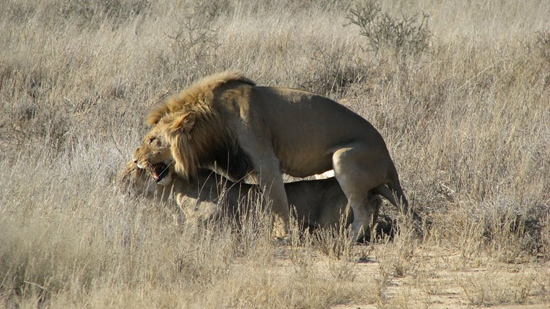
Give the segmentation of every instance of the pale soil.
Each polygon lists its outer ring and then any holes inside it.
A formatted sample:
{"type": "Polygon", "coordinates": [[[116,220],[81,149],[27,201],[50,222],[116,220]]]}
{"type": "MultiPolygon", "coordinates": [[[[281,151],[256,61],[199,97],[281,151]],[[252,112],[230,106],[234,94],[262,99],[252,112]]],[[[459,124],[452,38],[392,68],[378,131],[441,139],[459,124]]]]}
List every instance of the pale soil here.
{"type": "Polygon", "coordinates": [[[550,295],[548,289],[550,281],[550,262],[536,259],[517,264],[501,263],[483,253],[477,258],[468,258],[461,256],[460,250],[448,249],[434,246],[415,248],[412,258],[403,265],[407,270],[404,276],[387,273],[388,262],[376,256],[376,252],[385,252],[387,244],[378,244],[373,246],[363,245],[355,246],[351,254],[353,261],[345,262],[314,252],[309,248],[279,248],[276,260],[277,267],[273,269],[281,276],[292,272],[291,268],[297,268],[296,251],[300,251],[299,255],[303,255],[314,259],[311,266],[317,274],[325,274],[326,278],[319,277],[318,280],[332,280],[334,264],[345,263],[353,275],[352,281],[358,284],[375,285],[372,289],[378,291],[379,295],[370,295],[370,300],[374,297],[378,300],[374,302],[369,300],[365,302],[342,304],[331,307],[337,309],[398,308],[466,308],[478,307],[501,308],[550,308],[550,295]]]}

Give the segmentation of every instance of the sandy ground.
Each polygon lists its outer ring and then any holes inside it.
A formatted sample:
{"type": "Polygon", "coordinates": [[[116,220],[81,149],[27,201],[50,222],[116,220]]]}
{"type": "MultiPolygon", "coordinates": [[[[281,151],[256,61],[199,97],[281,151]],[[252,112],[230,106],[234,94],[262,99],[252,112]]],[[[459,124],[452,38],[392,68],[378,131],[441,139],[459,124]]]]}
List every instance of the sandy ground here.
{"type": "MultiPolygon", "coordinates": [[[[384,253],[386,244],[370,246],[355,246],[349,264],[353,267],[354,280],[359,284],[376,282],[380,293],[376,302],[343,304],[331,307],[340,309],[395,308],[464,308],[486,307],[493,308],[550,308],[550,262],[535,258],[525,262],[515,264],[498,262],[495,258],[482,254],[475,258],[463,256],[458,250],[420,247],[416,248],[410,258],[402,261],[400,266],[395,265],[395,260],[384,253]]],[[[330,263],[339,260],[318,252],[304,252],[308,249],[286,247],[280,249],[278,260],[282,274],[295,264],[292,260],[292,250],[305,250],[300,254],[306,254],[315,259],[313,266],[321,273],[328,270],[330,263]]]]}

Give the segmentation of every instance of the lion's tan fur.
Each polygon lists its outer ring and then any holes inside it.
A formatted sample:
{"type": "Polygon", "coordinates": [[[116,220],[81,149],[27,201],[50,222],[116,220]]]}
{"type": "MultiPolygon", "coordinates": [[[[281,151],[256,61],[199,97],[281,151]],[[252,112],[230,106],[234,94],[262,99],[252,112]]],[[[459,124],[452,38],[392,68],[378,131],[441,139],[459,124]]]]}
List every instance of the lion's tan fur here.
{"type": "MultiPolygon", "coordinates": [[[[237,221],[240,213],[245,213],[259,201],[263,201],[259,187],[241,182],[233,182],[226,178],[204,169],[200,170],[194,181],[188,181],[173,173],[168,176],[169,180],[162,185],[154,183],[144,169],[139,169],[133,161],[129,161],[124,171],[119,174],[118,183],[123,186],[129,186],[132,191],[142,194],[147,198],[159,201],[176,201],[187,222],[193,224],[222,217],[227,217],[237,221]],[[186,203],[183,197],[194,199],[193,203],[186,203]]],[[[339,227],[342,222],[347,226],[353,221],[353,213],[348,213],[346,197],[335,179],[301,181],[285,183],[285,189],[287,193],[292,211],[296,218],[300,229],[308,229],[339,227]]],[[[369,196],[369,205],[379,210],[382,201],[379,196],[369,196]]]]}
{"type": "Polygon", "coordinates": [[[236,180],[251,174],[266,194],[272,205],[275,235],[284,237],[288,231],[289,214],[288,203],[281,172],[297,177],[311,176],[334,168],[335,176],[355,213],[354,231],[357,236],[362,228],[372,227],[373,207],[364,207],[371,191],[380,193],[396,206],[400,200],[406,209],[408,204],[400,185],[397,172],[381,135],[368,121],[336,102],[310,92],[295,89],[272,87],[259,87],[239,73],[227,72],[207,77],[193,85],[151,112],[148,121],[153,127],[134,156],[140,167],[161,162],[167,165],[174,163],[176,172],[184,178],[193,178],[200,168],[208,168],[236,180]],[[159,151],[148,140],[162,140],[164,148],[159,151]]]}
{"type": "Polygon", "coordinates": [[[183,109],[188,110],[192,110],[204,117],[208,117],[216,112],[211,109],[216,90],[226,84],[233,82],[245,83],[251,85],[256,85],[253,81],[245,77],[242,73],[233,71],[228,71],[202,80],[194,84],[177,95],[172,97],[152,110],[149,114],[146,123],[149,125],[156,125],[162,117],[168,114],[176,112],[183,109]]]}

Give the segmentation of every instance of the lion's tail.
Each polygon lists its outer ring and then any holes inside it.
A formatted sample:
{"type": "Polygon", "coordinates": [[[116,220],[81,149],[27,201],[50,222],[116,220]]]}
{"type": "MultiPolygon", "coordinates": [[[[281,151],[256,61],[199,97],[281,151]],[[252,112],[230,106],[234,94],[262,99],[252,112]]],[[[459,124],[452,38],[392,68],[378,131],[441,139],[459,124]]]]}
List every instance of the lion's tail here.
{"type": "Polygon", "coordinates": [[[395,170],[391,175],[386,187],[386,185],[381,185],[373,189],[373,193],[381,195],[389,201],[395,206],[399,208],[400,204],[404,213],[408,213],[409,209],[409,205],[401,186],[399,180],[398,175],[395,170]]]}

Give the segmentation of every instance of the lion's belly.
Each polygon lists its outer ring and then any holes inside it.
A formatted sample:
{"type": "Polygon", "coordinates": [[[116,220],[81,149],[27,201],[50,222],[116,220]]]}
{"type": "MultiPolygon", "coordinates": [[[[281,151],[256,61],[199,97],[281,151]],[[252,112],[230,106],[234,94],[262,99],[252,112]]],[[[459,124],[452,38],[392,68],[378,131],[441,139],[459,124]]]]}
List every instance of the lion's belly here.
{"type": "Polygon", "coordinates": [[[278,155],[281,165],[282,171],[287,174],[296,177],[304,177],[325,172],[326,171],[332,169],[332,156],[322,152],[308,150],[296,151],[295,150],[278,155]]]}

